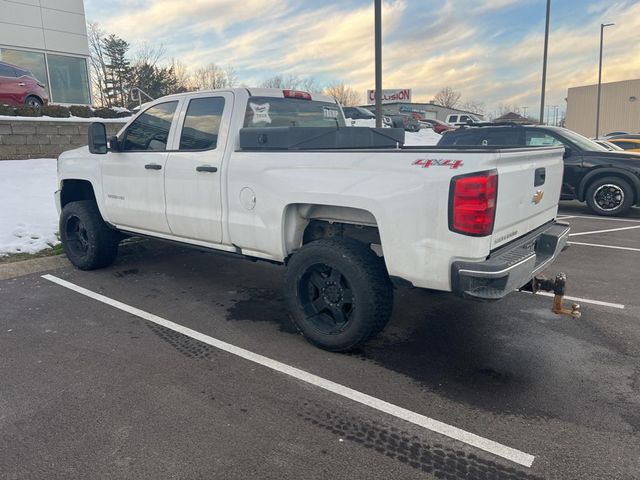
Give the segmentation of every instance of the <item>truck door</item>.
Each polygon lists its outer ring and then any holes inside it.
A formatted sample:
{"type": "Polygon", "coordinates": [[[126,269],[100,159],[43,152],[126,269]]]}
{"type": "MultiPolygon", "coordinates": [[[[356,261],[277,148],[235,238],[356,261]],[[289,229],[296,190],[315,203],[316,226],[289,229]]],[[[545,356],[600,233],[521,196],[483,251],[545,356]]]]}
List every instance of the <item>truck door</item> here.
{"type": "Polygon", "coordinates": [[[222,183],[223,158],[227,141],[234,94],[221,92],[215,94],[202,94],[191,97],[183,106],[178,123],[178,129],[175,134],[177,149],[169,153],[165,175],[166,216],[170,230],[173,235],[211,243],[222,243],[222,198],[221,187],[222,183]]]}
{"type": "Polygon", "coordinates": [[[180,102],[174,100],[153,105],[137,117],[126,129],[118,140],[119,151],[109,151],[101,160],[103,188],[103,203],[108,221],[113,224],[126,230],[161,233],[170,233],[165,214],[165,197],[164,178],[170,140],[173,136],[175,126],[174,117],[180,102]]]}

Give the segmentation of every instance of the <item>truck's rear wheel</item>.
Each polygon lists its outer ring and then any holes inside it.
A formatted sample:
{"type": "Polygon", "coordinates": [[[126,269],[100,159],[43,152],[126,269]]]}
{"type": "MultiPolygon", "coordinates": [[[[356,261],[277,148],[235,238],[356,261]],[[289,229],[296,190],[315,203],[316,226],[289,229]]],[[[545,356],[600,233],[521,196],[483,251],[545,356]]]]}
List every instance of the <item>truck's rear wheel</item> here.
{"type": "Polygon", "coordinates": [[[105,267],[113,263],[116,258],[120,236],[118,232],[108,227],[103,220],[94,201],[86,200],[85,201],[69,202],[62,210],[59,228],[61,241],[65,252],[72,264],[82,270],[91,270],[105,267]]]}
{"type": "Polygon", "coordinates": [[[288,264],[285,281],[285,298],[294,323],[309,342],[321,348],[332,351],[350,351],[362,345],[369,338],[382,330],[390,318],[393,302],[393,289],[383,262],[366,244],[347,238],[330,238],[311,242],[295,253],[288,264]]]}

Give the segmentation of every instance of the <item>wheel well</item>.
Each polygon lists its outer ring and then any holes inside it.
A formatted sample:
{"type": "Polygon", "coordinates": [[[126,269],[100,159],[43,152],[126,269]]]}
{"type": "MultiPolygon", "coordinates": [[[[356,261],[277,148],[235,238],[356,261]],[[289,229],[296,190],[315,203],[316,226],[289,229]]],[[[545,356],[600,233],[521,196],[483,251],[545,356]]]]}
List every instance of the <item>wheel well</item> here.
{"type": "Polygon", "coordinates": [[[43,103],[43,100],[39,95],[35,94],[28,94],[25,98],[25,102],[28,98],[33,97],[37,99],[42,103],[43,103]]]}
{"type": "Polygon", "coordinates": [[[640,189],[638,180],[635,180],[631,175],[621,171],[613,170],[603,170],[593,174],[584,179],[580,186],[579,195],[579,201],[586,201],[586,193],[590,185],[594,182],[605,177],[616,177],[626,181],[626,182],[630,184],[634,191],[634,203],[640,199],[640,189]]]}
{"type": "MultiPolygon", "coordinates": [[[[341,237],[352,238],[368,245],[381,245],[380,236],[376,220],[372,213],[362,209],[326,205],[297,204],[289,206],[285,214],[284,231],[286,254],[289,255],[305,244],[322,238],[341,237]]],[[[381,248],[373,247],[377,254],[381,256],[381,248]]]]}
{"type": "Polygon", "coordinates": [[[64,180],[61,193],[61,207],[63,207],[70,202],[84,200],[91,200],[96,201],[94,190],[90,182],[85,180],[64,180]]]}

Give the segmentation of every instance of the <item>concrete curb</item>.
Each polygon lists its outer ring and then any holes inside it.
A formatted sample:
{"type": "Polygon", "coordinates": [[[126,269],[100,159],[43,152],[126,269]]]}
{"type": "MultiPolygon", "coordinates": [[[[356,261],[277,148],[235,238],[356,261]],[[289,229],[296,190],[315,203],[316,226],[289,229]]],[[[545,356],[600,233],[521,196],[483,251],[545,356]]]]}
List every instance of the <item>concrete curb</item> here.
{"type": "Polygon", "coordinates": [[[62,254],[53,256],[37,258],[4,264],[0,264],[0,280],[4,280],[18,277],[26,275],[60,268],[71,265],[65,255],[62,254]]]}

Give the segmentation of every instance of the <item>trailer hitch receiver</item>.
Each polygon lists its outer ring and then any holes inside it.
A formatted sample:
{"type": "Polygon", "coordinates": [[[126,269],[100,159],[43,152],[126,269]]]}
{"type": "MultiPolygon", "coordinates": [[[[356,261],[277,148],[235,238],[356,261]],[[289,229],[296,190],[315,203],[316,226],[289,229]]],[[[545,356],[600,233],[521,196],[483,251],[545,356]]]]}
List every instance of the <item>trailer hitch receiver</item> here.
{"type": "Polygon", "coordinates": [[[552,308],[552,312],[559,315],[566,315],[576,319],[581,317],[580,305],[573,303],[570,309],[564,306],[564,300],[567,278],[565,273],[559,273],[554,280],[544,277],[542,274],[535,277],[527,284],[519,290],[535,293],[539,291],[544,291],[553,292],[554,296],[552,308]]]}

